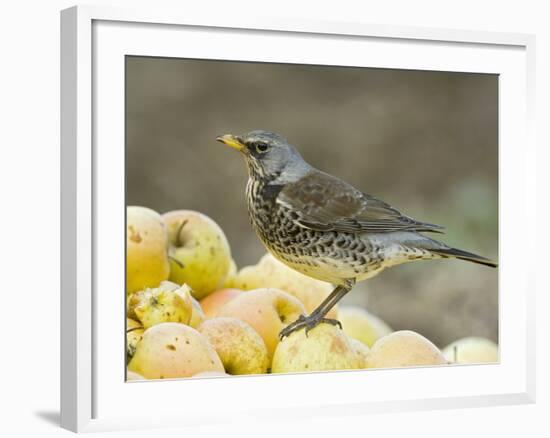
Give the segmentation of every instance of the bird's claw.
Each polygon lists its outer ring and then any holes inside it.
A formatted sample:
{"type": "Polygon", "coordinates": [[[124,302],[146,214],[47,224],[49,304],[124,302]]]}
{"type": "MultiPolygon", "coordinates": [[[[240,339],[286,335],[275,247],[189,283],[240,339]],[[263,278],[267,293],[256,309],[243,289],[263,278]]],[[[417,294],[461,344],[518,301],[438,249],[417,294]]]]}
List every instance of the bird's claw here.
{"type": "Polygon", "coordinates": [[[290,334],[303,328],[305,328],[305,334],[307,338],[309,332],[319,324],[321,323],[325,323],[333,325],[337,325],[341,330],[342,328],[340,321],[323,317],[313,316],[307,316],[301,315],[297,320],[290,324],[281,331],[279,335],[279,339],[281,340],[290,335],[290,334]]]}
{"type": "Polygon", "coordinates": [[[297,330],[302,327],[302,324],[304,324],[306,320],[306,316],[302,314],[297,320],[291,323],[282,330],[279,334],[279,339],[281,340],[285,337],[289,336],[293,331],[297,330]]]}

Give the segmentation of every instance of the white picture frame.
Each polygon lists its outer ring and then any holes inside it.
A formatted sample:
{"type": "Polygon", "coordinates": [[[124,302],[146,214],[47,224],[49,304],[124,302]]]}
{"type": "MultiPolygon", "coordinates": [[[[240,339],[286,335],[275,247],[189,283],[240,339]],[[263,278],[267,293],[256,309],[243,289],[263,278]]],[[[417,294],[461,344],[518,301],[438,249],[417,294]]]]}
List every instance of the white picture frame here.
{"type": "Polygon", "coordinates": [[[534,244],[534,225],[517,237],[515,223],[536,223],[533,209],[517,208],[518,203],[535,203],[534,146],[531,127],[534,87],[534,37],[530,35],[378,25],[363,23],[324,22],[238,15],[221,17],[196,15],[191,11],[134,10],[80,5],[61,12],[61,214],[62,248],[61,296],[61,426],[76,432],[230,422],[251,417],[269,420],[285,415],[293,418],[332,415],[361,415],[371,412],[531,403],[535,398],[534,345],[534,291],[529,286],[530,266],[517,249],[534,244]],[[311,374],[124,383],[124,296],[112,293],[123,285],[124,245],[114,244],[124,232],[124,74],[124,55],[208,58],[484,72],[499,74],[500,254],[500,363],[485,365],[322,373],[311,374]],[[222,397],[208,397],[217,394],[233,394],[230,406],[222,397]],[[186,398],[176,397],[185,390],[186,398]],[[113,366],[120,358],[120,367],[113,366]]]}

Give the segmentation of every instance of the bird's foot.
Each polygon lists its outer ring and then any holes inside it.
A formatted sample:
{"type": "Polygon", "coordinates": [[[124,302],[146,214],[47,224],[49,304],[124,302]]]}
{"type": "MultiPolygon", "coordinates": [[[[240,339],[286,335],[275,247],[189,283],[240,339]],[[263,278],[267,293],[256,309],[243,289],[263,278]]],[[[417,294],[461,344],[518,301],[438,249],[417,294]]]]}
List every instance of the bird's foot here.
{"type": "Polygon", "coordinates": [[[342,326],[339,320],[331,319],[320,316],[313,315],[307,316],[301,315],[297,320],[290,324],[281,331],[279,335],[280,340],[290,335],[290,334],[303,328],[305,328],[305,333],[307,337],[309,331],[321,323],[325,323],[338,326],[342,330],[342,326]]]}

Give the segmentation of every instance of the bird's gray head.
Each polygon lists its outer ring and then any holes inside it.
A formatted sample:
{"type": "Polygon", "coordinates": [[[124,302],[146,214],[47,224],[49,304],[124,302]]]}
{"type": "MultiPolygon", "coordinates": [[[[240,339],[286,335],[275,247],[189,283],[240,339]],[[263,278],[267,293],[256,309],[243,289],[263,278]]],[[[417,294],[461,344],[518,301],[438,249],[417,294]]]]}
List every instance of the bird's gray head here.
{"type": "Polygon", "coordinates": [[[289,182],[302,176],[309,167],[294,147],[288,143],[284,137],[272,132],[260,130],[256,130],[240,135],[225,135],[217,137],[217,140],[241,152],[245,159],[250,177],[272,181],[289,182]]]}

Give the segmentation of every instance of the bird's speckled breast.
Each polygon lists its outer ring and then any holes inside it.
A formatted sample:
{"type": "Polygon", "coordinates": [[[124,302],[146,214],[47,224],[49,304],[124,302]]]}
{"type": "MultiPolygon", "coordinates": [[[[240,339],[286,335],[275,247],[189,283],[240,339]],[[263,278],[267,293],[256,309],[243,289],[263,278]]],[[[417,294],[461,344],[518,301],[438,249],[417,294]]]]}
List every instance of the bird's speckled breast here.
{"type": "Polygon", "coordinates": [[[295,222],[297,218],[296,213],[276,202],[277,188],[264,183],[260,180],[251,178],[248,182],[246,192],[248,211],[253,228],[264,245],[274,256],[292,268],[306,275],[335,284],[341,284],[344,280],[353,278],[359,281],[375,275],[385,267],[385,249],[372,243],[367,236],[361,237],[355,234],[332,231],[318,231],[301,227],[295,222]]]}

